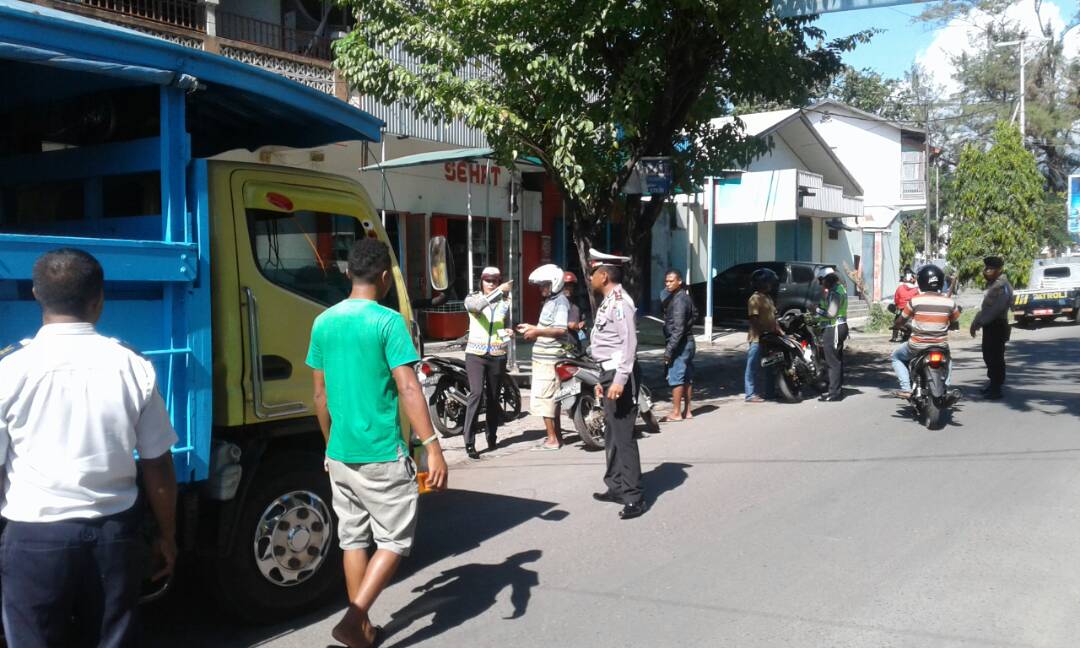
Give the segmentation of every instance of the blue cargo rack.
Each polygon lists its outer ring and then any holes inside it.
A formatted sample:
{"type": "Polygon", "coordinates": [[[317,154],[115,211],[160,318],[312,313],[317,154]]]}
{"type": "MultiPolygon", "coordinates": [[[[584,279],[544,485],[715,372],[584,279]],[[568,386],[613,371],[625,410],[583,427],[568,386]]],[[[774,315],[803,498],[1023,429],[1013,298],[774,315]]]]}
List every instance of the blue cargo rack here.
{"type": "Polygon", "coordinates": [[[32,266],[39,254],[62,247],[81,248],[101,260],[106,276],[106,306],[98,329],[137,349],[152,360],[158,372],[158,383],[180,439],[173,453],[180,482],[200,481],[208,476],[212,423],[212,354],[208,174],[205,157],[236,147],[253,149],[266,144],[307,147],[348,140],[378,140],[382,124],[376,118],[339,100],[265,70],[109,24],[14,0],[0,0],[0,70],[8,84],[0,103],[0,114],[9,109],[89,94],[137,88],[158,94],[158,136],[38,152],[0,158],[0,190],[58,182],[81,184],[83,218],[7,226],[0,204],[0,345],[33,336],[40,324],[40,312],[29,291],[32,266]],[[110,177],[150,173],[160,175],[160,213],[120,217],[104,213],[103,182],[110,177]],[[194,107],[199,118],[189,118],[194,107]]]}

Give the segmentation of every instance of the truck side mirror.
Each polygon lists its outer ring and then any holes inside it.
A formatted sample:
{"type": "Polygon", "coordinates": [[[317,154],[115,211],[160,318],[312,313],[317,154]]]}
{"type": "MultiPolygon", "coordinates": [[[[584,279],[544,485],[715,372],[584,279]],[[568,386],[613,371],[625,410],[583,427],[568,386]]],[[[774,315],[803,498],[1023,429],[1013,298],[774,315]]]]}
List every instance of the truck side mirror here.
{"type": "Polygon", "coordinates": [[[447,239],[443,235],[430,238],[428,249],[428,269],[429,279],[432,289],[436,291],[444,291],[449,287],[450,277],[453,271],[453,264],[449,252],[447,239]]]}

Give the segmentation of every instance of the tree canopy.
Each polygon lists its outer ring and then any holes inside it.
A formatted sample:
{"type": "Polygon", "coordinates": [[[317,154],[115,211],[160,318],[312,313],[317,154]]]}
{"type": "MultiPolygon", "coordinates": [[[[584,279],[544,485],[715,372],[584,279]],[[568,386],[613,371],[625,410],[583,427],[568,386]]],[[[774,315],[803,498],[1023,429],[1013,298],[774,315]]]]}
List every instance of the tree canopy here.
{"type": "Polygon", "coordinates": [[[738,120],[714,121],[739,104],[769,101],[798,105],[841,69],[841,54],[868,36],[862,33],[828,42],[809,17],[779,18],[767,0],[518,0],[511,3],[494,0],[342,0],[358,14],[358,26],[337,44],[337,65],[356,90],[385,102],[399,102],[423,117],[442,120],[460,119],[482,131],[504,165],[520,154],[536,156],[566,197],[569,220],[582,263],[601,222],[621,215],[626,237],[617,247],[636,258],[627,275],[631,285],[647,262],[649,233],[667,195],[646,200],[624,193],[624,186],[642,156],[670,156],[673,164],[675,186],[698,186],[709,174],[744,165],[767,149],[767,144],[744,136],[738,120]]]}
{"type": "Polygon", "coordinates": [[[1043,206],[1043,181],[1033,155],[1022,146],[1019,129],[1005,122],[998,122],[993,133],[993,144],[988,149],[971,143],[963,149],[955,173],[955,211],[948,217],[952,233],[948,256],[950,264],[956,268],[961,283],[981,277],[982,260],[986,255],[996,254],[1004,257],[1012,280],[1018,285],[1026,285],[1031,263],[1039,251],[1039,220],[1043,206]]]}

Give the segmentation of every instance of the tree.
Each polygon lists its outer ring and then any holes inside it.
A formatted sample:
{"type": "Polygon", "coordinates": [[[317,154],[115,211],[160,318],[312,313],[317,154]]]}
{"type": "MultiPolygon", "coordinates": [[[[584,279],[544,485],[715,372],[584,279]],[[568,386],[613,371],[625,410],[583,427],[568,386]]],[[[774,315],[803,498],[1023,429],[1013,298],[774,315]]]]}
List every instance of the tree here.
{"type": "Polygon", "coordinates": [[[999,122],[993,133],[993,143],[989,150],[969,144],[961,153],[954,181],[954,212],[950,217],[951,237],[948,258],[962,282],[981,277],[982,259],[991,253],[1003,256],[1010,269],[1010,278],[1018,285],[1026,285],[1031,263],[1039,252],[1040,215],[1043,199],[1043,180],[1033,155],[1022,147],[1019,129],[1005,122],[999,122]]]}
{"type": "Polygon", "coordinates": [[[913,265],[916,252],[916,245],[912,235],[909,231],[910,227],[907,227],[907,220],[902,222],[900,229],[900,266],[901,270],[914,267],[913,265]]]}
{"type": "Polygon", "coordinates": [[[767,143],[744,137],[738,120],[716,121],[737,104],[763,100],[802,104],[811,89],[833,76],[840,68],[840,54],[867,37],[863,33],[825,43],[823,31],[811,25],[812,18],[778,18],[766,0],[639,0],[630,3],[605,0],[437,0],[342,0],[358,13],[358,25],[336,45],[337,65],[357,91],[385,102],[400,102],[422,117],[441,120],[460,119],[483,132],[502,164],[509,164],[519,154],[536,156],[565,196],[571,228],[582,264],[602,222],[619,213],[624,214],[626,236],[622,249],[634,258],[626,277],[632,288],[647,263],[649,232],[668,194],[645,199],[624,193],[624,187],[642,156],[670,156],[676,187],[697,186],[721,170],[744,166],[767,149],[767,143]]]}

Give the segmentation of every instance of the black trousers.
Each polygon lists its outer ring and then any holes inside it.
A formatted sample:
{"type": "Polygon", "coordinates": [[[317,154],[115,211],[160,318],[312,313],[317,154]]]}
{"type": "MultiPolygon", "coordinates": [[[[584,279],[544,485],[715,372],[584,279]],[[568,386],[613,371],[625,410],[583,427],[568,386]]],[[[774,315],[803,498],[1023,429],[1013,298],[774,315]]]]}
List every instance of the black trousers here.
{"type": "Polygon", "coordinates": [[[604,481],[609,492],[617,497],[624,504],[640,503],[643,497],[641,485],[641,468],[638,444],[634,436],[634,426],[637,414],[635,398],[639,370],[635,367],[634,374],[625,386],[622,395],[615,401],[604,398],[604,411],[606,424],[605,437],[605,446],[607,465],[604,481]]]}
{"type": "Polygon", "coordinates": [[[488,435],[495,435],[500,421],[501,408],[498,394],[506,364],[505,357],[482,356],[473,354],[466,354],[466,368],[469,384],[469,390],[464,427],[464,440],[466,445],[475,445],[475,430],[478,420],[481,400],[486,390],[487,397],[486,420],[486,428],[488,435]]]}
{"type": "Polygon", "coordinates": [[[137,535],[138,519],[134,507],[125,512],[102,518],[36,523],[8,521],[0,543],[0,570],[2,574],[3,616],[9,648],[49,648],[88,647],[119,648],[137,645],[136,611],[142,574],[141,545],[137,535]]]}
{"type": "Polygon", "coordinates": [[[828,369],[828,396],[837,397],[842,394],[843,375],[844,371],[843,364],[843,358],[844,344],[848,336],[848,327],[846,323],[841,323],[834,326],[827,327],[822,334],[823,347],[825,362],[828,369]]]}
{"type": "Polygon", "coordinates": [[[987,370],[987,376],[992,387],[999,387],[1004,384],[1006,379],[1005,346],[1010,336],[1010,327],[1007,321],[998,320],[983,327],[982,354],[987,370]]]}

